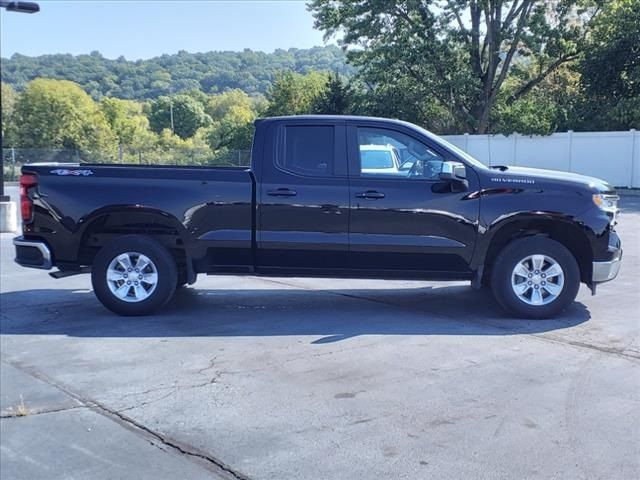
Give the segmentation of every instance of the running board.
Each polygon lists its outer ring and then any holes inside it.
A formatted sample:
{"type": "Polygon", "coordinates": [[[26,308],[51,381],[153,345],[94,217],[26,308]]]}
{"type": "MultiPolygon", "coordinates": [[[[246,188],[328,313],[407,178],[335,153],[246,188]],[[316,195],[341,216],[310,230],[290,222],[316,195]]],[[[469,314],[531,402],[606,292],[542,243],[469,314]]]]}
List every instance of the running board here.
{"type": "Polygon", "coordinates": [[[86,266],[76,270],[59,270],[55,272],[50,272],[49,274],[52,278],[59,279],[80,274],[91,273],[91,267],[86,266]]]}

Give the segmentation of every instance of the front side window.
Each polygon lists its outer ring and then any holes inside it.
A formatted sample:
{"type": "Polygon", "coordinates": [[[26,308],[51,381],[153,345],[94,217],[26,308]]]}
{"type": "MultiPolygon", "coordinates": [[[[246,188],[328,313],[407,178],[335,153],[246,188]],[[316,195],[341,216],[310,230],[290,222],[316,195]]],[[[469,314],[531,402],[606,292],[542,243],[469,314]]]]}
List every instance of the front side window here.
{"type": "Polygon", "coordinates": [[[365,177],[372,176],[382,176],[399,178],[437,180],[442,168],[444,158],[423,143],[403,133],[391,130],[376,128],[358,128],[358,135],[360,166],[360,175],[365,177]]]}
{"type": "Polygon", "coordinates": [[[278,160],[279,166],[291,172],[311,176],[329,176],[333,174],[335,144],[334,126],[306,126],[289,126],[285,127],[284,156],[278,160]]]}

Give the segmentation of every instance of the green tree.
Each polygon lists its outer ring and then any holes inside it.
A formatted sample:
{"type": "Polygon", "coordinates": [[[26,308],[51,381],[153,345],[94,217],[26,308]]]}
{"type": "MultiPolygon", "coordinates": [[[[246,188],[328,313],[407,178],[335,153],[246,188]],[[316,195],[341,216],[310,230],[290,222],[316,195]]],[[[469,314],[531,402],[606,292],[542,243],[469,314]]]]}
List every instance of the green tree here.
{"type": "Polygon", "coordinates": [[[151,157],[153,163],[173,164],[182,165],[201,165],[210,163],[212,157],[212,153],[206,141],[203,127],[190,138],[184,139],[173,133],[168,129],[164,129],[159,135],[155,151],[151,157]]]}
{"type": "Polygon", "coordinates": [[[519,83],[513,88],[509,101],[514,101],[524,96],[561,65],[577,59],[585,44],[585,37],[593,18],[599,13],[598,0],[445,0],[400,0],[396,1],[374,0],[313,0],[309,7],[316,20],[315,25],[329,37],[339,32],[343,34],[342,45],[349,49],[348,57],[352,63],[360,68],[360,75],[369,85],[387,87],[404,83],[413,85],[412,97],[420,96],[423,102],[435,102],[447,109],[460,128],[470,132],[483,133],[489,131],[491,111],[513,66],[531,64],[537,65],[536,75],[519,83]]]}
{"type": "Polygon", "coordinates": [[[238,89],[232,89],[220,94],[208,96],[206,111],[214,121],[219,121],[227,115],[232,108],[239,108],[248,111],[254,111],[254,102],[246,93],[238,89]]]}
{"type": "Polygon", "coordinates": [[[8,84],[1,82],[1,94],[0,98],[2,121],[1,127],[2,129],[3,145],[12,145],[13,140],[8,130],[8,126],[12,124],[12,118],[15,108],[15,104],[17,100],[17,95],[14,89],[8,84]]]}
{"type": "Polygon", "coordinates": [[[460,132],[460,128],[447,108],[438,102],[426,99],[421,88],[417,87],[414,81],[406,76],[390,84],[367,85],[365,89],[358,92],[356,96],[356,105],[355,112],[361,115],[367,115],[400,119],[424,126],[433,131],[443,134],[460,132]]]}
{"type": "Polygon", "coordinates": [[[191,96],[181,94],[173,97],[162,96],[152,102],[150,107],[149,118],[150,125],[153,131],[160,133],[165,129],[171,129],[171,112],[173,112],[173,123],[174,133],[183,139],[193,136],[199,128],[211,125],[211,118],[206,113],[202,104],[191,96]]]}
{"type": "Polygon", "coordinates": [[[285,71],[277,74],[271,87],[268,89],[266,97],[269,103],[266,113],[269,116],[306,114],[311,113],[313,105],[316,99],[324,90],[327,79],[326,75],[318,72],[313,72],[303,75],[289,71],[285,71]]]}
{"type": "Polygon", "coordinates": [[[149,152],[158,142],[157,135],[150,130],[148,118],[143,113],[143,105],[135,101],[112,98],[104,98],[100,103],[100,108],[104,115],[107,122],[116,138],[119,147],[118,152],[118,157],[120,161],[134,162],[139,160],[135,155],[139,156],[142,151],[149,152]],[[127,154],[134,155],[133,159],[126,156],[127,154]]]}
{"type": "Polygon", "coordinates": [[[201,90],[196,88],[195,89],[187,90],[182,93],[191,97],[198,102],[206,109],[209,98],[209,96],[201,90]]]}
{"type": "Polygon", "coordinates": [[[588,43],[589,47],[580,63],[580,70],[582,74],[582,81],[585,91],[585,102],[582,113],[584,121],[593,129],[617,129],[640,128],[640,0],[610,0],[596,22],[588,43]]]}
{"type": "Polygon", "coordinates": [[[212,126],[208,130],[207,138],[210,146],[214,151],[224,148],[232,150],[245,150],[250,148],[254,129],[253,122],[256,117],[254,110],[239,105],[235,105],[230,107],[223,117],[218,120],[214,121],[212,126]]]}
{"type": "Polygon", "coordinates": [[[343,81],[339,74],[336,72],[329,75],[324,89],[314,100],[312,107],[313,112],[319,114],[335,114],[342,115],[352,113],[354,101],[354,95],[351,88],[347,83],[343,81]]]}
{"type": "Polygon", "coordinates": [[[149,131],[149,122],[147,118],[143,113],[142,106],[139,102],[114,98],[104,98],[100,103],[100,108],[103,113],[106,120],[110,126],[120,145],[130,145],[134,143],[137,138],[149,131]]]}
{"type": "Polygon", "coordinates": [[[242,91],[237,89],[233,89],[218,95],[210,95],[207,106],[207,111],[213,120],[212,126],[208,129],[206,134],[209,145],[215,152],[222,149],[231,150],[250,150],[254,129],[253,123],[264,107],[262,97],[252,98],[242,91]]]}
{"type": "Polygon", "coordinates": [[[26,148],[73,148],[85,151],[115,153],[115,139],[103,114],[93,100],[75,83],[64,80],[36,79],[28,84],[16,103],[12,121],[15,126],[15,136],[16,146],[26,148]]]}
{"type": "Polygon", "coordinates": [[[511,78],[507,80],[492,112],[492,132],[508,134],[514,133],[547,135],[559,130],[565,130],[578,129],[578,113],[583,96],[580,86],[580,76],[573,64],[560,67],[549,75],[529,92],[514,101],[510,100],[513,90],[519,86],[520,79],[511,78]]]}

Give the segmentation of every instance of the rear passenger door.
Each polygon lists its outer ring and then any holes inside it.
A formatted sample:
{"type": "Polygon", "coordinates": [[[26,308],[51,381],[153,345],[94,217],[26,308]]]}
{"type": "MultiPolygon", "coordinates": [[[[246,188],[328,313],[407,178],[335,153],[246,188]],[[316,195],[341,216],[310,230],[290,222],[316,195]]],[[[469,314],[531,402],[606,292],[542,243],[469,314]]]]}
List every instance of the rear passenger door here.
{"type": "Polygon", "coordinates": [[[293,122],[283,122],[273,127],[273,145],[266,146],[258,192],[257,258],[256,263],[259,271],[265,273],[310,273],[314,270],[323,271],[344,268],[348,259],[348,239],[349,193],[346,152],[346,136],[344,124],[319,120],[301,120],[293,122]]]}

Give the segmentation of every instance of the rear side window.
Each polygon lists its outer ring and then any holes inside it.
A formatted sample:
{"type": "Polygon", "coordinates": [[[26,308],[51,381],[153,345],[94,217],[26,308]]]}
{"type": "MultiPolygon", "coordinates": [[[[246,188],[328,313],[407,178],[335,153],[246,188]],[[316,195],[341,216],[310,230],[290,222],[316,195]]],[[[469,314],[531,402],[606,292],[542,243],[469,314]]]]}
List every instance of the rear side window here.
{"type": "Polygon", "coordinates": [[[285,170],[303,175],[316,176],[332,176],[334,169],[335,135],[333,126],[286,126],[285,131],[285,140],[284,157],[278,159],[278,165],[285,170]]]}

